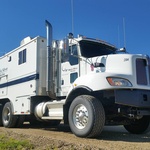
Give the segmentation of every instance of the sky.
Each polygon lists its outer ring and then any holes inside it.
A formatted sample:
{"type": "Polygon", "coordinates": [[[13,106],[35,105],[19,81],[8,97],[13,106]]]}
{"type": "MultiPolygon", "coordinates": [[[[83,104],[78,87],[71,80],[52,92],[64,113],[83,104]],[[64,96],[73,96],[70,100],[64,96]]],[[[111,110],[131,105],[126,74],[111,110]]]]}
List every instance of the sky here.
{"type": "Polygon", "coordinates": [[[32,37],[41,36],[46,37],[45,19],[47,20],[52,24],[53,28],[53,39],[60,40],[67,36],[68,32],[73,32],[75,38],[79,34],[89,37],[104,40],[114,45],[119,48],[126,46],[127,52],[135,54],[146,54],[150,55],[150,0],[12,0],[0,0],[0,56],[18,47],[22,39],[28,36],[32,37]]]}

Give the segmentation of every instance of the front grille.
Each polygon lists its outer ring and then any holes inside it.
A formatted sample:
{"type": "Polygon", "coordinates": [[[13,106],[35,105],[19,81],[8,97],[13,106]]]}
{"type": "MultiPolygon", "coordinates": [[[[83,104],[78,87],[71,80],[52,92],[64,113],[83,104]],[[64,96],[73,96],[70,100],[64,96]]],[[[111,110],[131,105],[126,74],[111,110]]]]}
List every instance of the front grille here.
{"type": "Polygon", "coordinates": [[[149,75],[149,71],[148,73],[149,67],[148,68],[147,63],[146,59],[142,59],[138,58],[136,60],[136,72],[137,80],[137,84],[142,85],[147,85],[148,83],[148,76],[146,75],[149,75]]]}

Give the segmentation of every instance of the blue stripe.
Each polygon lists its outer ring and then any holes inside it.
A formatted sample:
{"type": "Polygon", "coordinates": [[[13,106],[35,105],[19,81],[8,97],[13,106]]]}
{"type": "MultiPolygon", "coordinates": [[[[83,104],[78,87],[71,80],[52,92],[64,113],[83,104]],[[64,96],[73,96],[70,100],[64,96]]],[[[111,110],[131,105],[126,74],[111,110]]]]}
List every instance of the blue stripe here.
{"type": "Polygon", "coordinates": [[[25,77],[12,81],[6,83],[0,84],[0,88],[2,88],[14,85],[22,83],[33,80],[39,79],[39,74],[35,74],[25,77]]]}

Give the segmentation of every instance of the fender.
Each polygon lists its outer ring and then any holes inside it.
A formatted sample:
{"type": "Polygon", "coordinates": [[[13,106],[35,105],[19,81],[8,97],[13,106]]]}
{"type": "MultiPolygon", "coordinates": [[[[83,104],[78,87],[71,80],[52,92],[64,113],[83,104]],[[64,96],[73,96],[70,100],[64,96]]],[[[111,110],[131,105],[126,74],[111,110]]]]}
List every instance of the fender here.
{"type": "Polygon", "coordinates": [[[14,112],[14,110],[13,103],[7,98],[3,99],[0,99],[0,106],[3,110],[4,105],[8,102],[10,102],[12,107],[12,111],[14,112]]]}
{"type": "Polygon", "coordinates": [[[72,90],[69,94],[66,99],[66,103],[68,103],[72,102],[74,98],[82,94],[82,95],[86,94],[84,95],[92,95],[90,94],[94,91],[93,90],[86,86],[81,86],[83,85],[79,86],[73,89],[72,90]]]}

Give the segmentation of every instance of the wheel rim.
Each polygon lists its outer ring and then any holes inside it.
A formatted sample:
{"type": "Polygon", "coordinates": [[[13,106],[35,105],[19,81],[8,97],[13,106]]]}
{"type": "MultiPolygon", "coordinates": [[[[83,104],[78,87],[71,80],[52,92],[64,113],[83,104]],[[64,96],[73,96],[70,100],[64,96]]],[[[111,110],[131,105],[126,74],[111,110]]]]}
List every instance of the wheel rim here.
{"type": "Polygon", "coordinates": [[[10,118],[10,109],[8,107],[4,110],[3,114],[3,118],[4,124],[7,124],[9,122],[10,118]]]}
{"type": "Polygon", "coordinates": [[[82,104],[80,104],[76,106],[73,112],[73,120],[74,124],[78,129],[82,129],[85,128],[88,122],[88,111],[86,107],[82,104]]]}

